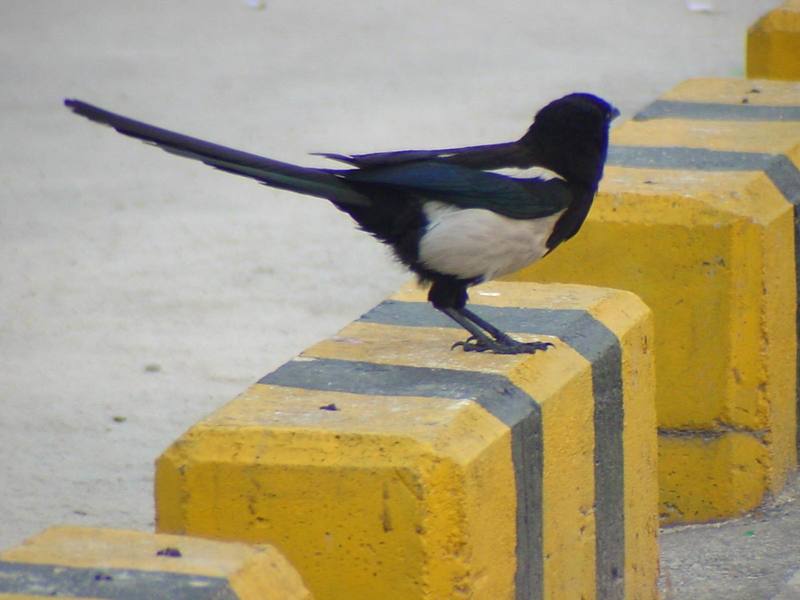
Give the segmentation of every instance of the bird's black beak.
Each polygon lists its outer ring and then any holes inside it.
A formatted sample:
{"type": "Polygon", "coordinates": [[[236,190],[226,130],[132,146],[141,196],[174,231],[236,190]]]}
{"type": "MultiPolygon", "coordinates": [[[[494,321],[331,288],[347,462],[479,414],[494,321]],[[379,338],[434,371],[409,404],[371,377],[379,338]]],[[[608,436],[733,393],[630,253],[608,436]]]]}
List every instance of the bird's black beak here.
{"type": "Polygon", "coordinates": [[[611,106],[611,110],[609,114],[609,122],[620,116],[621,113],[620,113],[619,109],[613,106],[611,106]]]}

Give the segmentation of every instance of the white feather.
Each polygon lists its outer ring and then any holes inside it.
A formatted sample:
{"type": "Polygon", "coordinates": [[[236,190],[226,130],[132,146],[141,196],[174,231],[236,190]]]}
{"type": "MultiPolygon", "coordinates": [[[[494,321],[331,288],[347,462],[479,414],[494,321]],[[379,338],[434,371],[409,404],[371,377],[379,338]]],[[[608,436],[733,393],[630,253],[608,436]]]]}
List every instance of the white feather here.
{"type": "Polygon", "coordinates": [[[555,179],[566,180],[556,172],[542,167],[534,166],[525,168],[510,167],[488,171],[495,173],[518,179],[531,179],[536,178],[545,181],[555,179]]]}
{"type": "Polygon", "coordinates": [[[420,260],[427,267],[438,272],[466,279],[481,278],[485,281],[513,272],[541,258],[547,251],[546,243],[558,219],[564,211],[540,219],[512,219],[485,209],[463,209],[437,201],[430,201],[423,207],[429,223],[420,243],[420,260]]]}

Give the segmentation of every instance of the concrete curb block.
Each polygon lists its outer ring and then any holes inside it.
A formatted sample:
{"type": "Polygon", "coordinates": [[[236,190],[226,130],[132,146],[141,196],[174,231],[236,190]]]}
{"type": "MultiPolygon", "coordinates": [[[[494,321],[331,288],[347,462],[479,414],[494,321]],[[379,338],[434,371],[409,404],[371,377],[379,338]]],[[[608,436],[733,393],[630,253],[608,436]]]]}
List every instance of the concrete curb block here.
{"type": "Polygon", "coordinates": [[[749,28],[747,36],[746,73],[748,78],[757,78],[791,80],[800,80],[800,0],[788,0],[783,5],[767,13],[749,28]]]}
{"type": "Polygon", "coordinates": [[[78,527],[52,527],[15,548],[0,553],[0,597],[27,598],[59,597],[128,600],[237,600],[311,600],[311,596],[290,564],[274,548],[267,546],[258,547],[177,536],[151,534],[140,532],[78,527]]]}
{"type": "Polygon", "coordinates": [[[571,281],[635,291],[654,311],[658,381],[657,408],[660,431],[659,461],[662,516],[664,523],[705,521],[735,516],[760,505],[766,494],[779,492],[796,461],[797,273],[795,211],[800,199],[800,104],[797,84],[729,79],[701,79],[684,82],[612,133],[612,148],[599,196],[584,228],[573,241],[539,263],[511,277],[528,281],[571,281]]]}
{"type": "Polygon", "coordinates": [[[652,336],[649,310],[631,293],[593,288],[496,283],[475,288],[473,309],[509,331],[555,341],[549,352],[513,357],[450,351],[463,334],[424,302],[423,293],[409,286],[331,338],[313,346],[190,430],[159,458],[155,480],[158,530],[246,541],[270,541],[287,554],[317,598],[568,598],[656,598],[657,534],[652,336]]]}

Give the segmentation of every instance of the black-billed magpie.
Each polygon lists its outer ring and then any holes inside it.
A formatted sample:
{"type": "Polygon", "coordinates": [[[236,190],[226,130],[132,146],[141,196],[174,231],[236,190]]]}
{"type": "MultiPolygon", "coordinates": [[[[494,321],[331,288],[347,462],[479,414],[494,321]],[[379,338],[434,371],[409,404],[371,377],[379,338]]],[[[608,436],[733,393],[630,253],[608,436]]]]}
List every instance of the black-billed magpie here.
{"type": "Polygon", "coordinates": [[[601,179],[607,152],[609,124],[620,112],[601,98],[585,93],[574,93],[553,101],[540,110],[525,135],[515,142],[457,148],[387,152],[354,155],[322,154],[352,166],[345,169],[308,168],[269,159],[155,127],[70,98],[64,101],[74,112],[96,122],[109,125],[121,133],[151,143],[171,153],[197,160],[224,171],[248,177],[270,186],[327,199],[350,216],[367,232],[391,247],[398,258],[423,281],[431,283],[428,298],[433,305],[468,331],[471,337],[456,344],[466,351],[488,351],[505,354],[532,353],[552,346],[545,342],[518,342],[466,308],[468,287],[512,272],[534,262],[577,233],[587,215],[601,179]]]}

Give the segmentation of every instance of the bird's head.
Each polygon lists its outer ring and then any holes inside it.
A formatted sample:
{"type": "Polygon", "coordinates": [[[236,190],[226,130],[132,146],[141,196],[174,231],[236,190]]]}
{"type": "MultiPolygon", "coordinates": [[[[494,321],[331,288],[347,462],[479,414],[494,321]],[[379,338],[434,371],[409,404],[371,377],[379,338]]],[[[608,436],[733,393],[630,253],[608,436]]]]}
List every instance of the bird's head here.
{"type": "Polygon", "coordinates": [[[601,98],[587,93],[573,93],[549,103],[536,114],[533,124],[520,140],[533,155],[536,164],[554,171],[570,182],[591,186],[595,189],[601,179],[607,152],[609,127],[612,120],[621,114],[616,108],[601,98]]]}

